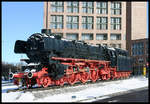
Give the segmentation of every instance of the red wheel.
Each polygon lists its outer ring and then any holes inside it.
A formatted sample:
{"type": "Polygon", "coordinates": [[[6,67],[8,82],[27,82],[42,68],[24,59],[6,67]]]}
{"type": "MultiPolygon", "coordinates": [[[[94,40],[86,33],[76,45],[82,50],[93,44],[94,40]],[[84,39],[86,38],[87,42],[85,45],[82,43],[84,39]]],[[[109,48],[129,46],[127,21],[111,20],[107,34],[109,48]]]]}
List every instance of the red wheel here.
{"type": "Polygon", "coordinates": [[[91,78],[92,82],[95,82],[98,78],[98,72],[94,70],[92,70],[90,76],[90,80],[91,78]]]}
{"type": "Polygon", "coordinates": [[[85,83],[89,78],[89,73],[85,72],[84,72],[80,73],[80,75],[81,79],[80,79],[82,83],[85,83]]]}
{"type": "Polygon", "coordinates": [[[104,75],[101,75],[101,79],[104,80],[108,79],[106,78],[106,74],[102,74],[104,75]]]}
{"type": "Polygon", "coordinates": [[[60,86],[63,86],[64,84],[64,79],[62,78],[58,81],[60,82],[60,86]]]}
{"type": "Polygon", "coordinates": [[[44,87],[48,87],[51,83],[51,79],[48,77],[42,77],[40,83],[41,81],[42,86],[44,87]]]}
{"type": "Polygon", "coordinates": [[[63,86],[64,85],[64,81],[62,77],[60,80],[55,80],[55,84],[58,85],[63,86]]]}
{"type": "Polygon", "coordinates": [[[68,83],[71,85],[73,85],[77,80],[77,78],[75,74],[70,74],[72,75],[69,75],[68,79],[68,83]]]}
{"type": "Polygon", "coordinates": [[[60,81],[59,80],[55,80],[55,84],[58,85],[60,85],[60,81]]]}

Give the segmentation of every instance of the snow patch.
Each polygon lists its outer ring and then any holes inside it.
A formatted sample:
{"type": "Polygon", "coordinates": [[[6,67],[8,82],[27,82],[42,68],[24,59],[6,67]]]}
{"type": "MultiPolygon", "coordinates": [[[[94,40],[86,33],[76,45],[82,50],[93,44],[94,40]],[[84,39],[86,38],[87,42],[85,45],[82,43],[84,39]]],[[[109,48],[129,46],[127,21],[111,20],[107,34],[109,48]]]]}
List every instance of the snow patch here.
{"type": "Polygon", "coordinates": [[[7,90],[10,88],[14,88],[14,86],[3,86],[2,84],[2,102],[91,102],[100,99],[104,99],[109,97],[109,94],[111,94],[123,92],[130,90],[140,88],[149,86],[148,85],[148,78],[142,77],[144,76],[141,76],[137,77],[133,77],[129,79],[120,80],[107,82],[103,82],[88,84],[83,85],[66,87],[58,89],[53,89],[42,91],[25,92],[16,92],[4,93],[3,91],[4,89],[7,90]]]}

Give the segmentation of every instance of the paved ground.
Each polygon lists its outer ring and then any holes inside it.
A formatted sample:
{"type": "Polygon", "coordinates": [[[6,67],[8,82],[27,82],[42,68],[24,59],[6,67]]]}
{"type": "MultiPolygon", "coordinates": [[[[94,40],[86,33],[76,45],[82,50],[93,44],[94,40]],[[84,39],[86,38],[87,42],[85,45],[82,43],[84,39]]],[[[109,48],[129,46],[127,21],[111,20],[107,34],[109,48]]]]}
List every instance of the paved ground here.
{"type": "Polygon", "coordinates": [[[149,91],[147,87],[146,89],[142,89],[134,91],[132,91],[128,93],[123,94],[115,96],[113,96],[109,98],[104,99],[96,101],[94,102],[149,102],[149,97],[148,99],[149,95],[148,93],[149,91]]]}

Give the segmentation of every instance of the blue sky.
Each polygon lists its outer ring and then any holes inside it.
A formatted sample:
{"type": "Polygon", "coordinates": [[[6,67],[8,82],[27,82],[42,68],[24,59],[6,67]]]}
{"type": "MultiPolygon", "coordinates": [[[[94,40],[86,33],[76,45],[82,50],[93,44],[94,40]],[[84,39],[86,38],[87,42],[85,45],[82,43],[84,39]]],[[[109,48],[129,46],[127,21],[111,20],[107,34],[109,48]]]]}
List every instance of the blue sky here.
{"type": "MultiPolygon", "coordinates": [[[[14,49],[15,41],[18,40],[27,40],[28,37],[34,33],[39,32],[41,32],[41,30],[43,27],[43,14],[44,8],[43,10],[44,4],[43,2],[2,2],[2,41],[1,39],[2,45],[2,61],[11,63],[15,63],[20,62],[20,58],[27,58],[27,56],[23,54],[16,54],[14,53],[14,49]]],[[[147,12],[148,14],[148,11],[147,12]]],[[[148,35],[148,32],[147,33],[148,35]]]]}
{"type": "Polygon", "coordinates": [[[27,58],[26,55],[22,54],[16,54],[14,53],[14,49],[15,41],[18,40],[27,40],[28,37],[32,34],[36,32],[41,32],[41,30],[43,27],[43,11],[44,3],[42,2],[2,2],[2,61],[12,63],[16,63],[20,61],[20,58],[27,58]]]}

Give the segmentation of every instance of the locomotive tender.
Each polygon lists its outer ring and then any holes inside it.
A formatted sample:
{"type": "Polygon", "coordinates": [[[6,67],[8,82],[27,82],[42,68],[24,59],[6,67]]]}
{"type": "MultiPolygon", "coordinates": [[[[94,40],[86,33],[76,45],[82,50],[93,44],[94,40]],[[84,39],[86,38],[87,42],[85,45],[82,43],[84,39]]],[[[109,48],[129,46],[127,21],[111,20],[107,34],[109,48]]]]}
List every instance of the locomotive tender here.
{"type": "Polygon", "coordinates": [[[99,79],[103,80],[107,80],[117,78],[117,79],[121,78],[125,78],[129,77],[132,71],[131,70],[131,59],[129,56],[127,51],[117,48],[111,48],[97,44],[99,45],[94,45],[83,42],[85,41],[69,40],[65,39],[58,35],[49,34],[41,33],[35,33],[29,37],[27,41],[17,40],[15,44],[14,52],[17,53],[22,54],[26,54],[29,59],[21,59],[21,60],[26,62],[28,65],[23,68],[26,69],[21,71],[23,72],[16,73],[12,73],[11,72],[10,77],[14,79],[14,84],[19,85],[21,81],[21,86],[26,86],[27,88],[31,87],[36,84],[39,86],[47,87],[50,85],[64,85],[64,83],[68,83],[72,85],[80,80],[83,84],[84,83],[89,80],[91,80],[94,82],[99,79]],[[31,68],[31,64],[33,64],[32,66],[31,68]]]}

